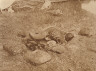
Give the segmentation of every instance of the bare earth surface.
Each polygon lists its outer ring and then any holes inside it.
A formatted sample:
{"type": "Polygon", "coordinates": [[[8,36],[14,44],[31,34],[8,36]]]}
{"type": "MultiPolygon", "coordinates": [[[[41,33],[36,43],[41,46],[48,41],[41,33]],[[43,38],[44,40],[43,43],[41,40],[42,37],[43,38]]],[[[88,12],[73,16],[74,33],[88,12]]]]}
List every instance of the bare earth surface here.
{"type": "Polygon", "coordinates": [[[16,12],[13,13],[9,13],[5,12],[2,14],[0,14],[0,71],[96,71],[96,16],[92,14],[91,13],[81,9],[81,4],[77,1],[67,1],[69,2],[56,3],[52,3],[51,10],[55,9],[53,10],[60,9],[63,13],[63,15],[59,16],[55,16],[45,12],[48,10],[43,10],[43,11],[39,9],[42,5],[42,3],[39,3],[39,5],[35,6],[35,10],[34,8],[30,9],[25,9],[24,11],[20,10],[16,12]],[[68,41],[68,45],[75,45],[79,47],[75,48],[70,48],[65,50],[64,53],[60,54],[52,53],[53,52],[48,52],[52,57],[51,61],[48,62],[41,65],[35,66],[29,63],[24,59],[22,54],[20,55],[12,56],[7,52],[3,49],[2,45],[8,44],[7,45],[7,46],[11,46],[16,47],[14,46],[20,47],[24,47],[24,46],[21,40],[23,40],[16,34],[20,33],[25,32],[26,34],[31,30],[35,31],[43,29],[49,27],[49,26],[53,26],[58,28],[62,30],[62,31],[74,33],[76,35],[69,43],[68,41]],[[84,27],[91,28],[91,31],[90,31],[92,35],[91,37],[82,36],[78,35],[79,30],[84,27]]]}

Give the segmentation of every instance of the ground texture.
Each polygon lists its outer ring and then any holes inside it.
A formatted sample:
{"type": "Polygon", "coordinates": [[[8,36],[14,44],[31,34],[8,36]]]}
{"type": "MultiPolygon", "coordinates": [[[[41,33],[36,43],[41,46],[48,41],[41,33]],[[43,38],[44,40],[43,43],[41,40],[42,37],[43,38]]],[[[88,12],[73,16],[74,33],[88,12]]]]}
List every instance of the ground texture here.
{"type": "Polygon", "coordinates": [[[49,53],[51,56],[52,54],[52,60],[44,64],[37,66],[35,66],[25,61],[22,54],[20,56],[19,54],[15,56],[10,55],[10,54],[1,48],[0,48],[0,67],[0,71],[96,71],[96,27],[96,16],[86,11],[81,9],[81,4],[77,1],[71,1],[71,0],[67,2],[57,3],[52,3],[50,10],[54,10],[59,9],[63,12],[63,15],[57,16],[52,15],[48,13],[45,12],[48,10],[40,10],[40,8],[42,5],[42,3],[36,3],[35,1],[36,6],[34,5],[32,9],[28,8],[23,9],[23,10],[16,8],[14,13],[8,13],[6,12],[2,14],[0,14],[0,47],[3,45],[5,45],[15,47],[15,46],[20,47],[26,47],[22,42],[22,38],[17,35],[18,33],[22,33],[23,32],[27,34],[28,34],[30,30],[34,30],[35,31],[39,30],[52,26],[56,27],[63,31],[68,32],[70,32],[76,34],[76,38],[75,36],[74,39],[67,43],[70,45],[70,44],[78,46],[78,48],[76,49],[72,48],[72,49],[70,48],[63,53],[62,54],[58,54],[50,52],[49,53]],[[91,31],[90,31],[92,35],[91,37],[82,36],[78,35],[79,28],[80,29],[85,27],[87,28],[91,28],[91,31]]]}

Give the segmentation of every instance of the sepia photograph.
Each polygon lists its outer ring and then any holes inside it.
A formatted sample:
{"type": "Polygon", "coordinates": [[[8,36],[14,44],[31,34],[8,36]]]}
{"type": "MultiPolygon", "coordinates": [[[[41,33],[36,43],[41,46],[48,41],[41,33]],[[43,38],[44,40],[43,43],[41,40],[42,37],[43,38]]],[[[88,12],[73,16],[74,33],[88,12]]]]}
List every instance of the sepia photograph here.
{"type": "Polygon", "coordinates": [[[0,0],[0,71],[96,71],[96,0],[0,0]]]}

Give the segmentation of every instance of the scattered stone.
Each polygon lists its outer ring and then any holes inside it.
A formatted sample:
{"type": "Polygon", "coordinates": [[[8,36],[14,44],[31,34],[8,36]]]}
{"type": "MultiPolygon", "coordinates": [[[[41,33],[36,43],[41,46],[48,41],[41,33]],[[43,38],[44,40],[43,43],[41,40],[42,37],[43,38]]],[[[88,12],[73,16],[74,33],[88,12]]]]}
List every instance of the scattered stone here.
{"type": "Polygon", "coordinates": [[[45,48],[47,45],[47,41],[43,40],[42,39],[39,43],[39,47],[45,48]]]}
{"type": "Polygon", "coordinates": [[[78,34],[84,36],[91,36],[90,31],[90,29],[88,28],[82,28],[79,32],[78,34]]]}
{"type": "Polygon", "coordinates": [[[48,28],[43,31],[36,33],[35,33],[31,31],[30,34],[31,38],[37,40],[44,40],[42,39],[48,40],[54,40],[59,43],[64,43],[65,41],[65,37],[64,39],[65,32],[64,31],[60,31],[59,29],[53,27],[49,27],[51,28],[48,28]],[[47,38],[48,38],[49,39],[47,39],[47,38]]]}
{"type": "Polygon", "coordinates": [[[56,46],[56,42],[53,40],[49,41],[47,43],[49,47],[53,47],[56,46]]]}
{"type": "Polygon", "coordinates": [[[37,42],[35,41],[28,41],[28,43],[30,43],[34,45],[37,45],[37,42]]]}
{"type": "Polygon", "coordinates": [[[27,54],[26,52],[24,56],[26,60],[34,65],[39,65],[49,61],[50,59],[51,61],[51,57],[47,52],[39,50],[34,50],[36,51],[31,52],[33,51],[27,51],[27,54]]]}
{"type": "Polygon", "coordinates": [[[49,42],[49,46],[47,46],[44,48],[48,51],[49,51],[60,54],[64,52],[65,50],[65,45],[63,44],[56,44],[56,42],[52,41],[53,42],[49,42]],[[53,44],[52,45],[52,43],[53,43],[53,44]]]}
{"type": "Polygon", "coordinates": [[[47,41],[48,41],[52,40],[48,37],[45,37],[46,42],[47,41]]]}
{"type": "Polygon", "coordinates": [[[75,36],[71,33],[67,33],[65,36],[65,40],[68,41],[73,40],[71,39],[75,36]]]}
{"type": "Polygon", "coordinates": [[[58,45],[60,44],[56,45],[56,46],[52,48],[52,51],[60,54],[63,53],[64,53],[65,49],[65,46],[63,45],[58,45]]]}
{"type": "Polygon", "coordinates": [[[58,43],[64,43],[65,41],[64,37],[65,33],[64,31],[60,31],[60,30],[54,27],[50,27],[45,30],[46,33],[47,31],[47,36],[52,40],[54,40],[58,43]]]}
{"type": "MultiPolygon", "coordinates": [[[[50,27],[42,31],[37,33],[33,31],[31,31],[29,35],[32,37],[30,38],[34,40],[32,41],[31,39],[31,43],[29,42],[27,42],[26,46],[30,49],[34,50],[33,51],[37,49],[51,50],[54,51],[52,49],[54,46],[55,48],[58,43],[62,44],[60,43],[64,44],[66,42],[64,36],[65,38],[65,32],[64,31],[60,31],[60,30],[54,27],[50,27]],[[34,43],[34,41],[35,41],[35,42],[34,43]]],[[[55,52],[62,53],[58,51],[57,51],[55,52]]]]}
{"type": "Polygon", "coordinates": [[[40,40],[45,38],[47,34],[45,33],[47,32],[42,32],[44,31],[40,32],[36,32],[38,33],[31,32],[29,33],[32,38],[36,40],[40,40]]]}
{"type": "Polygon", "coordinates": [[[10,45],[4,45],[3,49],[9,53],[11,55],[15,55],[24,53],[26,49],[24,48],[27,48],[23,45],[15,45],[17,46],[13,45],[14,46],[10,45]]]}
{"type": "Polygon", "coordinates": [[[23,45],[24,44],[26,44],[30,42],[30,41],[34,41],[33,40],[29,35],[24,38],[22,38],[23,45]]]}
{"type": "Polygon", "coordinates": [[[26,46],[27,48],[33,51],[35,50],[37,45],[38,45],[36,41],[35,41],[30,38],[27,38],[23,40],[23,42],[26,46]]]}
{"type": "Polygon", "coordinates": [[[26,43],[28,44],[24,44],[28,47],[27,48],[33,51],[37,49],[36,48],[37,45],[30,43],[26,43]]]}

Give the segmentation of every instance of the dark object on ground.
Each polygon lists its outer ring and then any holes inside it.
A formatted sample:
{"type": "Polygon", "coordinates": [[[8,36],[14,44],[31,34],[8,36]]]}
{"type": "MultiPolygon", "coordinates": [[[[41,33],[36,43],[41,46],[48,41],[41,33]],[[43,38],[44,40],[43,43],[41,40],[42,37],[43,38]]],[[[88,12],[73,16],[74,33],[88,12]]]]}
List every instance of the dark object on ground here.
{"type": "Polygon", "coordinates": [[[71,39],[75,36],[71,33],[67,33],[65,36],[65,40],[68,41],[73,40],[71,39]]]}

